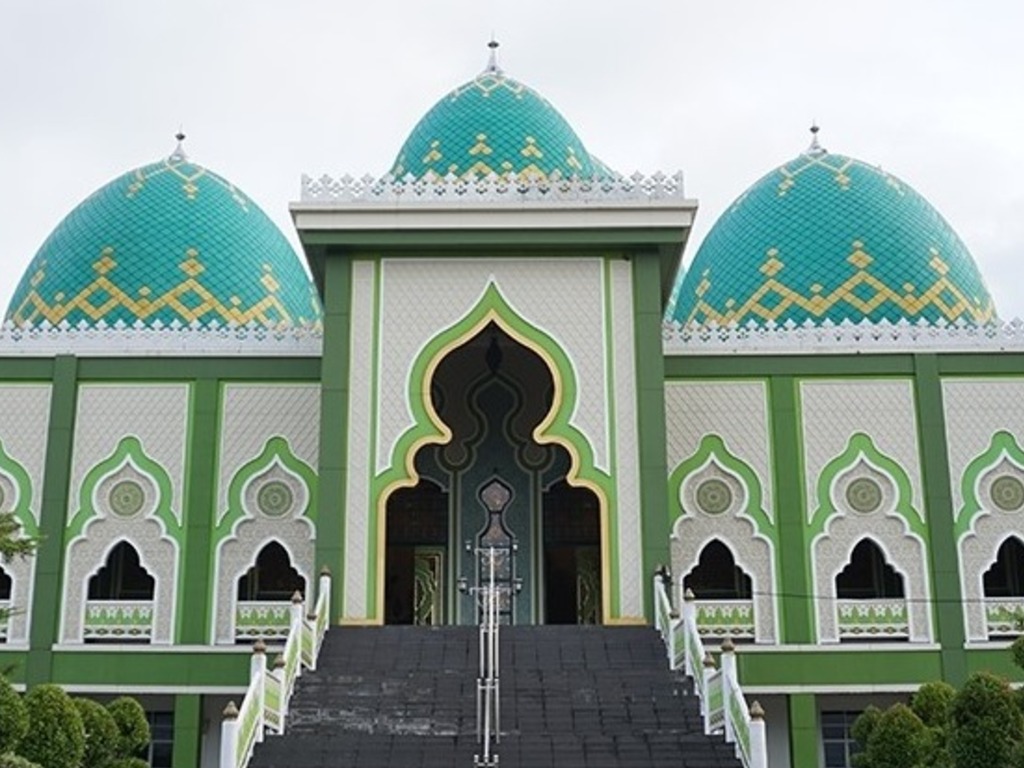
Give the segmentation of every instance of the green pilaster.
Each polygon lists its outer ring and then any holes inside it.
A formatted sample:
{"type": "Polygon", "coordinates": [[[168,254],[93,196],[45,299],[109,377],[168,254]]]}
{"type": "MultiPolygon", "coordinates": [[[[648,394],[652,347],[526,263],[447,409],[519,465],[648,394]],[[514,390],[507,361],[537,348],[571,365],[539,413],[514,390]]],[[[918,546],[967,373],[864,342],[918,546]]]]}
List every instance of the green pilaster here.
{"type": "Polygon", "coordinates": [[[65,520],[73,443],[77,393],[77,360],[74,356],[60,355],[54,359],[50,413],[47,435],[45,469],[40,508],[40,531],[42,542],[36,554],[36,569],[31,608],[30,645],[24,680],[28,686],[49,681],[51,677],[52,647],[56,641],[62,608],[61,581],[65,520]]]}
{"type": "Polygon", "coordinates": [[[805,534],[807,516],[802,472],[803,460],[801,453],[800,417],[797,399],[797,380],[788,376],[773,376],[769,382],[769,392],[772,436],[775,515],[779,532],[780,563],[786,563],[780,574],[782,596],[780,600],[782,641],[788,643],[811,643],[815,641],[811,611],[808,555],[805,534]]]}
{"type": "Polygon", "coordinates": [[[219,390],[217,380],[204,378],[193,382],[191,389],[191,407],[185,494],[183,511],[186,531],[182,556],[183,572],[189,576],[185,579],[179,579],[176,610],[179,627],[179,642],[187,644],[203,644],[210,641],[212,565],[211,533],[217,511],[214,507],[218,428],[219,390]]]}
{"type": "Polygon", "coordinates": [[[332,571],[332,622],[341,616],[344,587],[343,559],[345,527],[345,506],[347,475],[347,417],[349,386],[352,272],[350,260],[335,257],[325,260],[324,297],[325,314],[321,376],[321,407],[319,461],[319,502],[316,549],[316,564],[318,569],[325,565],[332,571]]]}
{"type": "MultiPolygon", "coordinates": [[[[661,339],[662,315],[660,267],[658,256],[653,253],[640,253],[633,258],[636,376],[636,400],[640,466],[639,470],[643,550],[643,573],[645,580],[651,576],[658,565],[670,563],[669,542],[670,531],[666,480],[667,476],[664,382],[665,376],[661,339]]],[[[643,589],[646,617],[653,620],[650,589],[643,589]]],[[[629,514],[632,510],[619,510],[619,514],[629,514]]]]}
{"type": "Polygon", "coordinates": [[[789,718],[790,764],[792,768],[810,768],[819,764],[819,745],[817,707],[814,694],[792,694],[788,696],[789,718]]]}
{"type": "Polygon", "coordinates": [[[173,732],[173,768],[193,768],[200,764],[201,736],[202,728],[202,701],[200,695],[183,694],[175,696],[173,732]]]}
{"type": "Polygon", "coordinates": [[[952,505],[943,399],[938,356],[933,354],[915,355],[915,373],[914,382],[926,511],[930,537],[929,553],[931,566],[935,627],[941,650],[943,679],[957,687],[966,681],[967,665],[957,550],[954,529],[954,510],[952,505]]]}

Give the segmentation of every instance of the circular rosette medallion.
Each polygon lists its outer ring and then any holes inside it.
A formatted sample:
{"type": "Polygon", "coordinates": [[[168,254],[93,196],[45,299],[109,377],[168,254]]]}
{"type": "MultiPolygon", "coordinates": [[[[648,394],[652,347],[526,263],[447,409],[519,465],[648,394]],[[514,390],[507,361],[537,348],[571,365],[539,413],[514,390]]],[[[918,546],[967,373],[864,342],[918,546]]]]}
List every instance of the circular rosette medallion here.
{"type": "Polygon", "coordinates": [[[711,478],[700,483],[696,490],[696,500],[699,507],[703,512],[713,515],[721,514],[730,508],[733,502],[733,494],[731,488],[724,480],[717,478],[711,478]]]}
{"type": "Polygon", "coordinates": [[[1024,483],[1017,477],[1010,475],[1003,475],[998,477],[992,482],[990,492],[993,504],[999,509],[1005,512],[1015,512],[1024,507],[1024,483]]]}
{"type": "Polygon", "coordinates": [[[109,492],[108,499],[110,509],[116,514],[122,517],[130,517],[140,513],[146,501],[145,492],[141,484],[134,480],[124,479],[115,483],[109,492]]]}
{"type": "Polygon", "coordinates": [[[262,485],[257,492],[256,499],[257,506],[260,512],[269,517],[282,517],[289,514],[294,504],[294,495],[290,487],[284,482],[280,480],[270,480],[262,485]]]}
{"type": "Polygon", "coordinates": [[[857,512],[867,514],[877,511],[881,507],[883,500],[883,492],[878,483],[873,478],[861,477],[850,482],[846,489],[846,500],[850,507],[857,512]]]}

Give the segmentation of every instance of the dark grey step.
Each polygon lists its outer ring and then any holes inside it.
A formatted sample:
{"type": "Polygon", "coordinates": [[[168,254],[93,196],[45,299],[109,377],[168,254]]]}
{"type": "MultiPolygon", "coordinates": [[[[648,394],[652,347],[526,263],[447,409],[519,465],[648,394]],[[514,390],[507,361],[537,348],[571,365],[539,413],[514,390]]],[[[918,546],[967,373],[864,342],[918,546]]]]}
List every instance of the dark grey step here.
{"type": "MultiPolygon", "coordinates": [[[[501,676],[502,740],[496,747],[502,768],[601,767],[738,768],[731,746],[703,734],[698,704],[687,681],[668,672],[660,639],[650,627],[503,627],[501,637],[501,676]]],[[[270,736],[257,749],[252,764],[256,768],[311,768],[349,766],[360,768],[454,766],[471,766],[479,748],[476,739],[477,630],[471,627],[377,627],[373,628],[332,628],[327,634],[316,672],[302,676],[293,699],[285,736],[270,736]]]]}

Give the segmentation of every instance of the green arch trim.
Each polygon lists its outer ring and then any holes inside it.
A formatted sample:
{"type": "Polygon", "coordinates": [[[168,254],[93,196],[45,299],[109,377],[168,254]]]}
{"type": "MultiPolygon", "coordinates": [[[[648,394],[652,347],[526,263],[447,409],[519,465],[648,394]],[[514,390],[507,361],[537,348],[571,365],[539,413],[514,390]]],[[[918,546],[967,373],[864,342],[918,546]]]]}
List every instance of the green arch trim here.
{"type": "Polygon", "coordinates": [[[230,481],[228,492],[228,508],[219,517],[214,528],[212,540],[211,559],[222,541],[230,536],[236,524],[246,517],[242,499],[242,491],[250,480],[263,472],[276,460],[287,470],[299,476],[307,486],[308,495],[307,504],[298,516],[308,518],[316,527],[318,504],[318,491],[317,476],[314,470],[294,454],[287,439],[279,436],[268,439],[259,455],[238,469],[230,481]]]}
{"type": "Polygon", "coordinates": [[[669,475],[669,529],[673,530],[675,524],[679,518],[687,516],[680,499],[682,486],[687,478],[711,460],[739,478],[746,488],[747,502],[741,514],[750,520],[759,534],[772,542],[774,552],[778,555],[778,533],[777,526],[763,506],[763,493],[760,481],[752,467],[730,451],[721,436],[710,434],[703,437],[695,453],[680,463],[669,475]]]}
{"type": "Polygon", "coordinates": [[[436,368],[448,353],[475,336],[492,321],[515,340],[540,355],[551,372],[554,383],[552,408],[533,432],[533,439],[542,444],[557,443],[569,452],[571,464],[566,479],[572,485],[590,488],[598,497],[601,509],[603,576],[602,590],[604,619],[609,623],[619,614],[619,597],[613,576],[619,574],[617,545],[612,532],[616,530],[615,484],[611,476],[595,466],[592,448],[587,439],[570,421],[578,396],[576,376],[570,359],[555,339],[520,316],[491,281],[478,302],[463,318],[434,336],[421,350],[412,367],[408,382],[408,400],[415,422],[395,443],[388,468],[372,479],[370,540],[378,542],[376,557],[369,558],[367,587],[370,621],[381,620],[383,604],[383,575],[386,539],[385,515],[387,498],[398,488],[414,486],[419,479],[414,464],[416,453],[426,445],[446,443],[451,437],[451,431],[435,411],[430,394],[430,386],[436,368]]]}
{"type": "Polygon", "coordinates": [[[832,500],[831,489],[836,478],[862,459],[890,477],[895,484],[897,491],[896,511],[903,519],[908,529],[928,545],[927,526],[921,515],[912,505],[912,490],[908,476],[899,463],[879,450],[868,435],[856,432],[850,439],[844,451],[828,463],[820,473],[817,484],[817,496],[818,506],[812,515],[808,529],[808,541],[812,542],[825,532],[828,522],[837,512],[832,500]]]}
{"type": "Polygon", "coordinates": [[[92,500],[96,487],[103,479],[128,461],[132,462],[141,472],[149,476],[157,485],[159,496],[156,508],[152,515],[161,523],[166,534],[175,541],[179,548],[179,555],[184,543],[184,525],[175,516],[171,508],[171,501],[173,493],[169,475],[161,465],[146,454],[138,438],[132,435],[121,439],[113,453],[90,469],[83,480],[79,495],[78,509],[68,522],[65,537],[65,546],[83,534],[87,524],[100,514],[94,507],[92,500]]]}
{"type": "Polygon", "coordinates": [[[963,506],[959,511],[955,511],[955,521],[954,536],[958,544],[972,529],[975,521],[986,509],[978,497],[978,483],[982,475],[998,463],[1004,457],[1024,468],[1024,451],[1011,433],[1001,430],[994,434],[988,448],[969,463],[965,469],[961,479],[961,487],[963,506]]]}
{"type": "Polygon", "coordinates": [[[31,538],[38,538],[39,534],[38,524],[31,511],[32,493],[32,486],[30,476],[23,466],[7,453],[0,439],[0,472],[9,476],[17,488],[18,492],[18,504],[10,511],[21,526],[21,531],[24,536],[31,538]]]}

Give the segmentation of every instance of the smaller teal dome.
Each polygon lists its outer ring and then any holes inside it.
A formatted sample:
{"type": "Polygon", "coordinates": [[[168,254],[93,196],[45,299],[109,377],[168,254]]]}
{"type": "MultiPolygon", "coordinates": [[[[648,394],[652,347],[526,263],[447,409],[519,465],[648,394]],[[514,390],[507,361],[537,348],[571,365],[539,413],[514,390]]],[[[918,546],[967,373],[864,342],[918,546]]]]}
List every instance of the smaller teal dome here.
{"type": "Polygon", "coordinates": [[[438,102],[416,125],[399,152],[390,172],[395,178],[454,175],[458,177],[514,174],[530,178],[547,178],[556,171],[563,177],[588,177],[610,175],[609,170],[598,160],[592,157],[567,121],[549,102],[529,87],[507,76],[492,59],[491,65],[475,78],[457,88],[438,102]]]}
{"type": "Polygon", "coordinates": [[[72,326],[124,325],[250,325],[258,327],[319,326],[322,313],[316,291],[290,244],[266,214],[234,185],[218,175],[187,160],[180,148],[167,159],[133,170],[108,183],[82,202],[55,228],[34,257],[12,297],[5,319],[17,327],[26,328],[66,323],[72,326]]]}
{"type": "Polygon", "coordinates": [[[855,159],[825,152],[815,141],[808,151],[764,176],[740,196],[715,222],[686,272],[679,275],[667,318],[686,325],[765,324],[882,321],[988,323],[995,318],[994,304],[971,254],[949,224],[920,194],[895,176],[855,159]]]}

